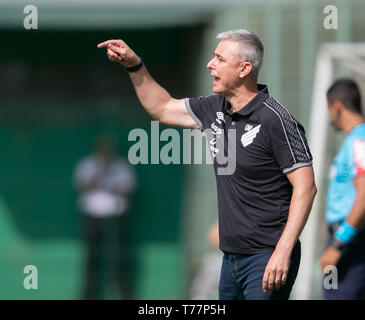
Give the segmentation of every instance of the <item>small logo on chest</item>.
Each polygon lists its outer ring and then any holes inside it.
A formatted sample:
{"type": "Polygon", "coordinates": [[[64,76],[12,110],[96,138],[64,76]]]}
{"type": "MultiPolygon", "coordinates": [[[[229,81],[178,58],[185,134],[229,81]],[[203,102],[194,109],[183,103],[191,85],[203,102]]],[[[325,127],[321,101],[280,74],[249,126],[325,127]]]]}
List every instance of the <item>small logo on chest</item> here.
{"type": "Polygon", "coordinates": [[[256,137],[259,131],[260,131],[261,125],[259,125],[253,128],[253,125],[249,124],[248,123],[245,127],[245,131],[248,131],[241,136],[241,140],[243,147],[246,147],[252,143],[256,137]]]}

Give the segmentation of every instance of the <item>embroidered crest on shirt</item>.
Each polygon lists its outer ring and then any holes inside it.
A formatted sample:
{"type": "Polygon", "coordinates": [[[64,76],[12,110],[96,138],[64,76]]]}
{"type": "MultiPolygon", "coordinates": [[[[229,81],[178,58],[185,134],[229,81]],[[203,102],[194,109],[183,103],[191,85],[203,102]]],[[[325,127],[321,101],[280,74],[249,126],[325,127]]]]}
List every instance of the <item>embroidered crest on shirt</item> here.
{"type": "Polygon", "coordinates": [[[217,116],[216,120],[219,124],[223,123],[221,121],[225,122],[224,116],[223,112],[216,112],[216,116],[217,116]]]}
{"type": "Polygon", "coordinates": [[[357,175],[361,174],[365,174],[365,140],[355,140],[353,143],[354,153],[354,157],[356,173],[357,175]]]}
{"type": "Polygon", "coordinates": [[[259,131],[260,131],[261,125],[259,125],[253,128],[253,126],[248,124],[248,125],[245,126],[245,130],[248,131],[241,136],[241,140],[243,147],[246,147],[252,143],[256,137],[259,131]]]}

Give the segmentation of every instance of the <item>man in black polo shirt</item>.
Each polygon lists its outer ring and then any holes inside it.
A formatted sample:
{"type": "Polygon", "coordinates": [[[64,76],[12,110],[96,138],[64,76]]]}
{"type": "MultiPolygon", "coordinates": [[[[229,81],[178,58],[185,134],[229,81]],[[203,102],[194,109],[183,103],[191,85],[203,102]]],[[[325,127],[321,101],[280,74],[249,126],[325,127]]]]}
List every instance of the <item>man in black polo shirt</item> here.
{"type": "Polygon", "coordinates": [[[140,102],[153,118],[165,124],[189,128],[206,130],[216,175],[218,196],[220,249],[224,252],[219,288],[220,299],[288,299],[298,271],[300,260],[300,248],[299,237],[308,217],[316,192],[311,156],[306,140],[303,127],[296,121],[286,109],[270,96],[266,86],[257,84],[258,74],[263,61],[263,46],[259,38],[252,32],[245,30],[231,30],[218,35],[219,43],[207,66],[213,79],[213,95],[197,98],[175,99],[153,80],[140,58],[121,40],[109,40],[98,45],[99,48],[106,48],[109,59],[126,66],[140,102]]]}

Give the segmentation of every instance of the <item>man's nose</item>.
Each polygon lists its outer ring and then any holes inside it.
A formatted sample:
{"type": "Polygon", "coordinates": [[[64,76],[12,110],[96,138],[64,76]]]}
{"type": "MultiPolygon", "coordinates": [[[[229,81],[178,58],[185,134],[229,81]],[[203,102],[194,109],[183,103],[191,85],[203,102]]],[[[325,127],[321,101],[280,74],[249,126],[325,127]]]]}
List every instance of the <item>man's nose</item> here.
{"type": "Polygon", "coordinates": [[[214,58],[213,58],[208,62],[207,67],[209,69],[213,69],[214,68],[214,64],[213,61],[214,63],[214,58]]]}

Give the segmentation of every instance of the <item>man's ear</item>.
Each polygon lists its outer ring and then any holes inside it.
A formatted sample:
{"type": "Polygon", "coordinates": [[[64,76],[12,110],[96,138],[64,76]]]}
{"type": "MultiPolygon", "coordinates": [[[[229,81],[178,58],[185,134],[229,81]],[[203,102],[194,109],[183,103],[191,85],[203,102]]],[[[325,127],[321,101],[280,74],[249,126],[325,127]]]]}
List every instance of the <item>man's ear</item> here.
{"type": "Polygon", "coordinates": [[[239,77],[243,79],[245,77],[250,74],[250,73],[252,69],[252,64],[250,62],[246,61],[245,62],[241,62],[240,65],[239,77]]]}

